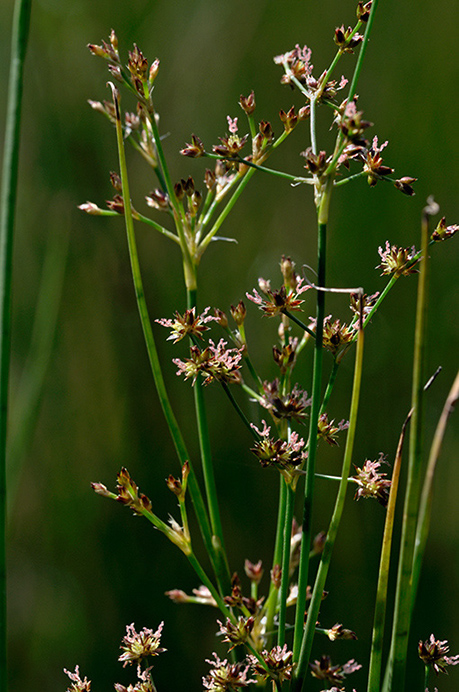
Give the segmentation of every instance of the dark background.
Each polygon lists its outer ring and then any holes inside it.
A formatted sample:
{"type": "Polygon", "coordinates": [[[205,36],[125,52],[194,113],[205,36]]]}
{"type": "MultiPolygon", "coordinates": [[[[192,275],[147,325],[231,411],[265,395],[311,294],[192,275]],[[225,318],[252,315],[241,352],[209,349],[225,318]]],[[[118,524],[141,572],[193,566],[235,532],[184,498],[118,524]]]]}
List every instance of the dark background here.
{"type": "MultiPolygon", "coordinates": [[[[100,480],[113,488],[119,467],[126,465],[161,517],[177,510],[163,478],[179,469],[153,386],[134,299],[122,219],[91,218],[75,208],[88,199],[101,204],[113,194],[107,173],[118,168],[114,130],[85,100],[109,98],[105,64],[88,53],[86,43],[99,43],[115,27],[124,61],[135,40],[150,61],[161,58],[155,97],[173,180],[192,175],[200,186],[203,163],[178,156],[178,150],[196,131],[208,147],[227,131],[226,115],[242,116],[237,100],[255,89],[258,119],[270,120],[280,134],[279,109],[303,105],[299,95],[280,85],[281,71],[271,57],[306,42],[312,49],[316,76],[326,68],[334,53],[334,26],[354,23],[355,0],[311,2],[269,0],[112,2],[42,0],[34,2],[26,70],[14,276],[11,437],[18,445],[11,453],[9,551],[10,690],[64,690],[68,682],[61,670],[79,664],[96,691],[133,680],[116,660],[126,623],[155,628],[165,619],[163,642],[169,652],[155,662],[157,690],[198,689],[215,643],[215,613],[199,607],[173,605],[163,594],[168,588],[192,589],[197,583],[183,556],[149,525],[90,492],[89,481],[100,480]],[[32,336],[40,286],[44,287],[42,323],[52,339],[38,348],[32,336]],[[65,260],[65,276],[60,289],[59,270],[65,260]]],[[[384,159],[398,174],[417,176],[416,197],[408,198],[383,183],[370,190],[363,180],[336,191],[332,202],[328,250],[328,281],[339,286],[363,285],[368,294],[382,289],[377,248],[387,240],[401,246],[419,245],[421,211],[427,196],[433,193],[449,223],[459,222],[457,115],[458,111],[457,0],[409,3],[381,1],[359,86],[360,104],[381,141],[391,140],[384,159]]],[[[212,244],[200,267],[201,305],[217,305],[226,310],[254,287],[260,274],[278,283],[280,254],[290,254],[298,266],[315,263],[315,217],[310,192],[260,174],[252,181],[221,231],[239,244],[212,244]]],[[[384,451],[392,462],[400,428],[409,408],[416,277],[401,278],[367,332],[364,379],[355,464],[384,451]]],[[[277,476],[259,469],[248,449],[252,442],[217,389],[208,388],[210,426],[232,568],[242,573],[245,557],[269,565],[277,502],[277,476]]],[[[450,641],[453,654],[459,652],[458,598],[457,413],[446,434],[436,481],[432,523],[410,648],[409,689],[422,689],[422,667],[415,654],[416,642],[431,635],[450,641]]],[[[321,641],[315,654],[330,653],[335,663],[354,657],[366,665],[384,510],[375,503],[351,503],[351,492],[327,585],[331,593],[320,614],[323,627],[339,622],[359,633],[358,643],[321,641]]],[[[425,441],[429,442],[456,371],[458,335],[457,242],[432,248],[428,372],[444,367],[426,402],[425,441]]],[[[178,248],[150,229],[137,227],[147,300],[153,319],[185,308],[178,248]]],[[[195,452],[191,388],[177,379],[170,359],[179,353],[165,342],[166,331],[155,327],[171,396],[191,449],[195,452]]],[[[266,379],[276,376],[270,353],[276,328],[250,305],[247,330],[257,364],[266,379]]],[[[299,152],[309,146],[306,126],[298,129],[268,164],[301,175],[299,152]]],[[[146,212],[143,197],[156,185],[147,166],[130,149],[128,158],[134,204],[146,212]]],[[[342,367],[330,411],[335,419],[347,418],[353,362],[351,355],[342,367]]],[[[1,89],[6,90],[12,5],[8,0],[0,17],[1,89]]],[[[325,528],[336,489],[319,480],[315,530],[325,528]]],[[[334,473],[339,471],[342,449],[321,449],[320,466],[334,473]]],[[[331,147],[328,113],[320,111],[319,147],[331,147]]],[[[330,311],[347,320],[346,299],[330,299],[330,311]]],[[[442,692],[457,689],[457,670],[438,682],[442,692]]],[[[310,364],[307,357],[296,377],[310,391],[310,364]]],[[[354,59],[346,55],[339,68],[350,78],[354,59]]],[[[363,691],[366,677],[360,671],[349,685],[363,691]]],[[[313,314],[313,298],[308,296],[306,315],[313,314]]]]}

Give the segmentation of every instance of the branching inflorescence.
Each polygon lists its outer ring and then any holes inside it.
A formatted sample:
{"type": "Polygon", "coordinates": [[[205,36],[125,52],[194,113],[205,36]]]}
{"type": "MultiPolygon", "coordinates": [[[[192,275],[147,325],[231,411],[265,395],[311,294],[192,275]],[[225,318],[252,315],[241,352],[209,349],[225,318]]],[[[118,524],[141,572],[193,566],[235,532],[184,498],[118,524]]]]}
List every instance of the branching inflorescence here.
{"type": "MultiPolygon", "coordinates": [[[[335,289],[349,295],[349,312],[340,318],[325,314],[326,280],[325,274],[326,236],[330,199],[336,187],[364,178],[370,187],[389,181],[404,194],[414,196],[413,176],[393,177],[394,170],[382,160],[388,143],[366,137],[370,124],[359,107],[356,88],[377,2],[358,3],[356,25],[334,30],[335,54],[328,68],[315,78],[311,48],[297,46],[273,60],[283,71],[281,82],[299,93],[303,105],[280,113],[281,135],[268,121],[255,122],[256,100],[253,92],[238,101],[247,121],[245,128],[236,117],[227,116],[227,132],[210,148],[194,133],[180,152],[184,157],[208,159],[213,165],[206,170],[201,192],[191,176],[172,182],[162,147],[153,90],[159,71],[159,60],[150,64],[136,45],[124,67],[114,30],[102,45],[89,45],[90,52],[106,60],[111,78],[112,101],[89,101],[92,108],[106,116],[116,129],[121,172],[109,175],[116,194],[105,210],[90,201],[79,207],[88,214],[125,217],[135,290],[151,366],[164,414],[183,470],[180,480],[170,475],[166,483],[178,500],[182,522],[160,520],[125,468],[118,475],[117,494],[94,482],[95,492],[129,506],[135,514],[144,516],[183,552],[200,581],[192,596],[176,588],[167,593],[174,602],[206,605],[220,610],[219,639],[228,645],[229,659],[222,659],[215,653],[207,661],[211,670],[203,679],[203,689],[221,692],[269,683],[275,690],[301,691],[313,675],[334,691],[344,690],[346,676],[364,667],[352,659],[343,665],[332,665],[330,655],[311,661],[313,637],[325,633],[327,640],[356,639],[356,634],[339,623],[324,629],[318,625],[319,610],[348,485],[356,486],[354,499],[371,498],[388,510],[382,556],[390,549],[396,492],[387,473],[380,471],[385,456],[355,464],[355,476],[351,471],[362,368],[364,331],[398,278],[424,271],[428,245],[453,237],[459,226],[447,226],[444,216],[420,249],[402,248],[388,241],[379,250],[381,275],[389,277],[384,291],[368,295],[361,289],[335,289]],[[273,290],[270,280],[259,278],[258,288],[246,293],[247,298],[276,323],[278,339],[272,350],[277,376],[266,380],[257,371],[244,327],[248,312],[243,300],[229,311],[234,325],[222,309],[197,306],[198,268],[203,254],[220,229],[241,193],[257,171],[297,185],[312,185],[318,224],[317,282],[313,284],[297,274],[292,258],[281,257],[281,286],[273,290]],[[269,587],[263,596],[259,592],[264,567],[246,560],[245,569],[251,592],[245,593],[237,573],[230,571],[220,516],[203,386],[218,384],[255,440],[250,450],[260,464],[260,473],[278,473],[279,503],[269,587]],[[203,493],[169,400],[145,299],[137,256],[133,221],[146,224],[172,240],[180,248],[186,296],[183,307],[172,317],[157,317],[156,322],[170,331],[167,337],[181,352],[173,358],[179,376],[192,382],[200,447],[200,460],[205,487],[203,493]],[[323,441],[338,447],[340,437],[345,439],[341,472],[334,510],[327,529],[314,538],[310,533],[316,477],[331,478],[317,472],[323,441]],[[124,149],[128,141],[149,164],[157,182],[145,199],[155,218],[144,215],[131,203],[124,149]],[[272,152],[308,123],[310,143],[301,151],[305,175],[270,169],[265,164],[272,152]],[[348,421],[334,422],[332,396],[341,360],[355,349],[355,373],[348,421]],[[321,150],[317,141],[316,122],[319,104],[329,113],[336,136],[332,151],[321,150]],[[188,523],[188,495],[191,499],[210,564],[203,568],[195,553],[188,523]],[[293,373],[302,352],[313,350],[313,371],[307,391],[293,373]],[[360,51],[350,80],[336,72],[342,56],[360,51]],[[135,109],[122,115],[117,84],[126,88],[135,99],[135,109]],[[260,406],[257,421],[249,420],[243,394],[260,406]],[[301,314],[306,303],[311,308],[315,299],[315,315],[304,321],[301,314]],[[326,387],[323,381],[323,358],[329,358],[330,374],[326,387]],[[299,527],[294,518],[295,508],[303,514],[299,527]],[[292,612],[290,628],[286,620],[287,607],[292,612]],[[311,560],[319,561],[313,572],[311,560]]],[[[155,690],[147,658],[164,651],[159,645],[162,623],[156,632],[145,629],[138,633],[128,625],[120,661],[137,664],[137,682],[129,691],[155,690]]],[[[381,655],[378,642],[384,630],[384,613],[378,610],[370,659],[369,692],[382,690],[381,655]]],[[[447,657],[448,645],[432,638],[419,646],[419,656],[438,673],[458,657],[447,657]]],[[[398,661],[407,642],[394,637],[399,647],[389,656],[384,692],[402,692],[404,668],[398,661]]],[[[388,564],[382,557],[378,598],[386,602],[388,564]]],[[[76,668],[69,676],[72,692],[91,688],[76,668]]],[[[430,200],[423,219],[439,209],[430,200]]],[[[425,528],[425,518],[418,508],[416,521],[425,528]]],[[[401,446],[395,460],[394,475],[398,473],[401,446]]]]}

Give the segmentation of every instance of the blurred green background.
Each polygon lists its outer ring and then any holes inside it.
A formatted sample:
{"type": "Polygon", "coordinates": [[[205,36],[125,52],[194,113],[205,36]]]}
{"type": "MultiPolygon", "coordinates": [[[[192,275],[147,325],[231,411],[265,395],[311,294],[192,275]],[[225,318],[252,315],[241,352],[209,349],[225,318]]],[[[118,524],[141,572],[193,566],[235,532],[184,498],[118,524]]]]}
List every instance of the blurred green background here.
{"type": "MultiPolygon", "coordinates": [[[[163,642],[169,652],[157,660],[154,675],[158,690],[198,690],[215,642],[215,611],[173,604],[162,594],[173,587],[189,590],[198,584],[180,553],[146,523],[91,493],[89,482],[100,480],[113,488],[119,467],[126,465],[161,517],[177,509],[163,478],[179,469],[153,386],[135,304],[122,219],[95,219],[76,210],[86,199],[101,203],[112,196],[108,173],[118,168],[114,132],[106,120],[90,109],[85,100],[109,98],[105,64],[88,53],[87,42],[98,43],[115,27],[124,59],[135,40],[149,60],[162,60],[154,92],[173,180],[192,175],[201,183],[203,164],[177,155],[193,131],[209,146],[227,131],[226,115],[243,115],[236,101],[255,89],[258,119],[270,120],[277,134],[282,130],[277,111],[302,104],[300,96],[279,84],[281,73],[271,57],[306,42],[312,49],[316,76],[325,69],[334,53],[333,28],[354,23],[355,0],[290,1],[254,0],[146,1],[34,0],[26,71],[17,227],[15,243],[11,427],[18,445],[11,459],[19,473],[12,476],[9,534],[9,606],[11,690],[65,690],[68,681],[61,671],[78,663],[96,691],[133,680],[116,660],[126,623],[155,628],[165,619],[163,642]],[[34,346],[33,324],[44,276],[43,320],[50,325],[57,310],[51,345],[34,346]],[[27,428],[21,432],[25,400],[32,401],[40,367],[47,371],[35,405],[27,409],[27,428]],[[66,270],[60,287],[59,266],[66,270]]],[[[420,214],[427,196],[433,193],[449,223],[459,222],[459,142],[457,131],[459,64],[456,57],[458,0],[419,1],[415,4],[388,0],[380,4],[359,87],[359,103],[381,140],[391,141],[384,158],[401,175],[417,176],[416,197],[408,198],[383,183],[371,190],[363,181],[342,188],[332,199],[327,280],[338,286],[363,286],[368,294],[382,288],[377,250],[387,239],[400,246],[419,245],[420,214]]],[[[221,231],[239,244],[213,244],[204,257],[200,271],[201,305],[216,305],[226,310],[254,287],[260,274],[278,283],[280,254],[289,254],[299,265],[315,263],[315,222],[310,190],[257,175],[221,231]]],[[[365,371],[355,464],[384,451],[392,462],[401,425],[409,408],[416,278],[401,278],[367,333],[365,371]]],[[[269,565],[277,502],[277,476],[258,468],[248,449],[252,442],[217,389],[208,388],[210,425],[232,568],[242,574],[245,557],[269,565]]],[[[422,669],[414,654],[417,641],[431,635],[450,640],[453,654],[459,652],[459,584],[458,425],[455,413],[447,433],[436,479],[432,526],[412,635],[409,689],[422,689],[422,669]]],[[[366,664],[384,510],[375,503],[352,503],[350,492],[347,513],[337,544],[321,618],[324,627],[340,622],[358,633],[359,642],[320,642],[315,654],[330,653],[335,663],[354,658],[366,664]]],[[[428,396],[425,431],[428,444],[456,372],[458,339],[457,242],[432,249],[428,370],[444,369],[428,396]]],[[[137,228],[147,299],[154,319],[185,308],[178,249],[150,229],[137,228]]],[[[159,327],[155,329],[177,415],[195,454],[191,388],[177,379],[170,359],[180,350],[165,343],[166,331],[159,327]]],[[[247,329],[261,373],[269,380],[276,374],[270,353],[276,329],[250,306],[247,329]]],[[[270,161],[271,166],[302,174],[300,152],[308,146],[307,128],[299,128],[270,161]]],[[[144,196],[156,185],[148,168],[131,150],[128,155],[134,204],[145,212],[144,196]]],[[[343,363],[331,408],[334,419],[348,417],[352,356],[343,363]]],[[[12,1],[4,0],[0,20],[1,90],[6,93],[12,1]]],[[[325,528],[336,489],[319,481],[315,530],[325,528]]],[[[321,467],[335,472],[340,468],[341,449],[321,449],[321,467]]],[[[348,319],[346,299],[329,300],[334,315],[348,319]]],[[[457,672],[437,683],[442,692],[458,689],[457,672]]],[[[311,389],[308,361],[297,372],[302,386],[311,389]]],[[[330,142],[328,112],[319,136],[326,147],[330,142]]],[[[364,673],[359,672],[349,686],[364,690],[364,673]]],[[[349,77],[354,58],[344,57],[341,70],[349,77]]],[[[306,303],[306,314],[313,314],[312,296],[306,303]]]]}

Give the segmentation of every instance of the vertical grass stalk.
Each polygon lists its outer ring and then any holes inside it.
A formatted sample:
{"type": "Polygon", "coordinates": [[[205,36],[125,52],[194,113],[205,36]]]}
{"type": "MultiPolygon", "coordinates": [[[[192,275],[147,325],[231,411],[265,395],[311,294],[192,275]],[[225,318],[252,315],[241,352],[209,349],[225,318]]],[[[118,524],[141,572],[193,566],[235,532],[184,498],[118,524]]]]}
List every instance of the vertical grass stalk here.
{"type": "MultiPolygon", "coordinates": [[[[316,333],[314,347],[312,399],[309,434],[308,455],[306,470],[305,492],[302,527],[303,531],[298,582],[298,595],[295,620],[293,652],[295,661],[298,658],[304,629],[304,615],[306,607],[306,594],[308,582],[310,543],[311,544],[312,503],[315,479],[315,466],[317,443],[317,432],[321,401],[322,368],[323,350],[323,325],[325,313],[325,292],[318,290],[317,294],[316,313],[316,333]]],[[[326,184],[318,214],[318,262],[317,283],[318,287],[325,287],[326,257],[326,237],[328,210],[333,180],[331,176],[326,184]]]]}
{"type": "Polygon", "coordinates": [[[402,457],[402,452],[407,426],[412,414],[411,410],[403,424],[396,453],[392,476],[391,486],[386,515],[381,554],[376,598],[368,681],[367,692],[379,692],[381,683],[382,657],[383,643],[386,613],[387,594],[394,521],[396,504],[402,457]]]}
{"type": "Polygon", "coordinates": [[[314,586],[299,655],[292,682],[291,688],[293,692],[300,692],[303,686],[310,656],[317,621],[324,588],[334,545],[343,512],[353,451],[357,420],[363,362],[364,331],[360,323],[359,333],[357,344],[353,386],[350,413],[350,418],[342,469],[341,479],[336,501],[314,586]]]}
{"type": "Polygon", "coordinates": [[[420,271],[417,298],[412,395],[412,421],[410,431],[410,440],[408,473],[403,515],[401,543],[398,570],[390,653],[383,688],[384,692],[404,692],[406,661],[412,609],[412,593],[413,561],[422,477],[422,433],[423,421],[422,410],[424,377],[423,376],[425,347],[427,301],[429,226],[429,207],[423,210],[420,271]]]}
{"type": "Polygon", "coordinates": [[[6,608],[6,449],[10,349],[12,257],[19,159],[20,123],[23,86],[23,75],[31,13],[31,0],[16,0],[14,7],[10,67],[7,100],[6,122],[2,177],[0,224],[0,690],[7,691],[7,631],[6,608]]]}

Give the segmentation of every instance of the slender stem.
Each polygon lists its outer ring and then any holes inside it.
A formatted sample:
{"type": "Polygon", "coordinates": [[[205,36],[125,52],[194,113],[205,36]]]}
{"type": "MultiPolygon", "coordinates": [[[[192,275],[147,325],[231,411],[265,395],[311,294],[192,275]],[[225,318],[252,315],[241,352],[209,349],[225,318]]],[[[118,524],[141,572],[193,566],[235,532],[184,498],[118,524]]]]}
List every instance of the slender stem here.
{"type": "Polygon", "coordinates": [[[329,379],[320,410],[319,414],[322,415],[326,410],[334,385],[338,371],[339,367],[341,361],[338,361],[335,357],[333,364],[332,370],[330,374],[329,379]]]}
{"type": "Polygon", "coordinates": [[[12,258],[16,203],[19,160],[20,124],[23,87],[23,74],[28,38],[31,9],[31,0],[16,0],[14,7],[10,64],[8,88],[1,196],[0,237],[0,689],[7,691],[7,631],[6,598],[6,446],[9,376],[11,315],[12,258]]]}
{"type": "MultiPolygon", "coordinates": [[[[282,647],[285,642],[286,614],[286,606],[288,594],[288,589],[290,578],[289,570],[290,560],[290,551],[295,494],[290,484],[286,486],[286,513],[283,528],[283,544],[281,582],[281,586],[279,604],[279,616],[278,639],[278,645],[282,647]]],[[[285,483],[284,479],[281,481],[285,483]]]]}
{"type": "Polygon", "coordinates": [[[396,453],[386,516],[380,562],[375,609],[371,649],[367,692],[379,692],[381,683],[382,658],[388,584],[391,548],[392,547],[393,529],[397,495],[402,457],[402,452],[407,426],[412,414],[411,410],[403,424],[396,453]]]}
{"type": "Polygon", "coordinates": [[[137,304],[154,381],[160,402],[181,466],[188,460],[190,467],[190,472],[188,482],[191,495],[204,543],[209,555],[213,555],[211,532],[209,520],[201,493],[182,434],[171,406],[164,381],[149,316],[144,293],[131,210],[129,187],[119,106],[119,95],[115,87],[111,84],[116,114],[116,129],[122,188],[125,211],[125,220],[131,268],[137,304]]]}
{"type": "Polygon", "coordinates": [[[310,133],[312,153],[317,156],[316,126],[316,106],[317,102],[315,97],[310,97],[310,133]]]}
{"type": "MultiPolygon", "coordinates": [[[[217,568],[217,578],[222,594],[229,595],[231,588],[231,577],[228,564],[225,547],[215,479],[206,411],[205,407],[203,387],[198,384],[193,389],[202,468],[204,479],[208,509],[212,532],[212,542],[217,568]]],[[[196,290],[187,290],[187,309],[197,308],[197,295],[196,290]]]]}
{"type": "Polygon", "coordinates": [[[226,382],[222,381],[221,383],[224,390],[230,401],[244,425],[245,425],[255,439],[259,441],[260,437],[256,431],[251,426],[250,422],[246,416],[231,392],[230,388],[226,382]]]}
{"type": "Polygon", "coordinates": [[[419,580],[423,556],[426,544],[430,522],[433,480],[437,462],[440,453],[444,435],[449,417],[453,411],[455,405],[459,399],[459,371],[447,398],[439,420],[437,426],[431,447],[421,496],[421,500],[419,509],[413,563],[412,606],[414,606],[419,580]]]}
{"type": "MultiPolygon", "coordinates": [[[[310,420],[308,455],[306,470],[305,492],[302,529],[303,533],[299,568],[298,595],[296,610],[293,653],[296,661],[298,657],[303,634],[304,622],[304,615],[306,607],[306,592],[308,583],[309,557],[311,538],[312,504],[315,476],[315,466],[317,443],[317,433],[321,396],[323,341],[323,324],[325,312],[325,293],[317,290],[316,327],[313,369],[312,402],[310,420]]],[[[319,287],[325,286],[326,236],[326,223],[319,219],[318,230],[318,276],[317,283],[319,287]]]]}
{"type": "Polygon", "coordinates": [[[212,228],[203,239],[200,244],[198,250],[199,257],[204,251],[221,226],[223,222],[231,211],[240,195],[243,191],[255,172],[255,169],[251,169],[245,174],[231,198],[226,205],[215,222],[212,228]]]}
{"type": "MultiPolygon", "coordinates": [[[[279,497],[277,523],[274,552],[272,566],[273,570],[282,564],[283,531],[283,527],[285,522],[287,498],[287,487],[283,478],[279,474],[279,497]]],[[[270,590],[265,606],[266,614],[266,630],[269,635],[273,630],[274,618],[278,601],[278,588],[271,579],[270,590]]]]}
{"type": "Polygon", "coordinates": [[[282,312],[290,319],[303,329],[304,331],[315,339],[316,337],[316,333],[311,329],[307,326],[289,310],[286,309],[282,312]]]}
{"type": "Polygon", "coordinates": [[[362,69],[363,63],[371,32],[378,3],[378,0],[373,0],[373,2],[366,27],[362,44],[360,48],[349,91],[348,102],[352,101],[355,95],[358,81],[362,69]]]}
{"type": "Polygon", "coordinates": [[[412,582],[413,558],[419,507],[422,476],[422,429],[423,425],[422,406],[424,377],[423,379],[427,301],[428,258],[429,228],[427,208],[423,212],[420,273],[418,287],[413,372],[412,401],[413,416],[410,431],[410,440],[408,474],[403,516],[401,543],[398,570],[390,653],[384,683],[384,692],[404,690],[407,651],[412,609],[412,582]]]}
{"type": "Polygon", "coordinates": [[[354,377],[350,413],[350,421],[343,461],[341,480],[327,536],[318,571],[308,612],[305,629],[297,664],[292,682],[292,691],[298,692],[302,689],[310,656],[316,624],[332,553],[344,507],[355,437],[363,363],[364,330],[360,328],[357,344],[354,377]]]}

